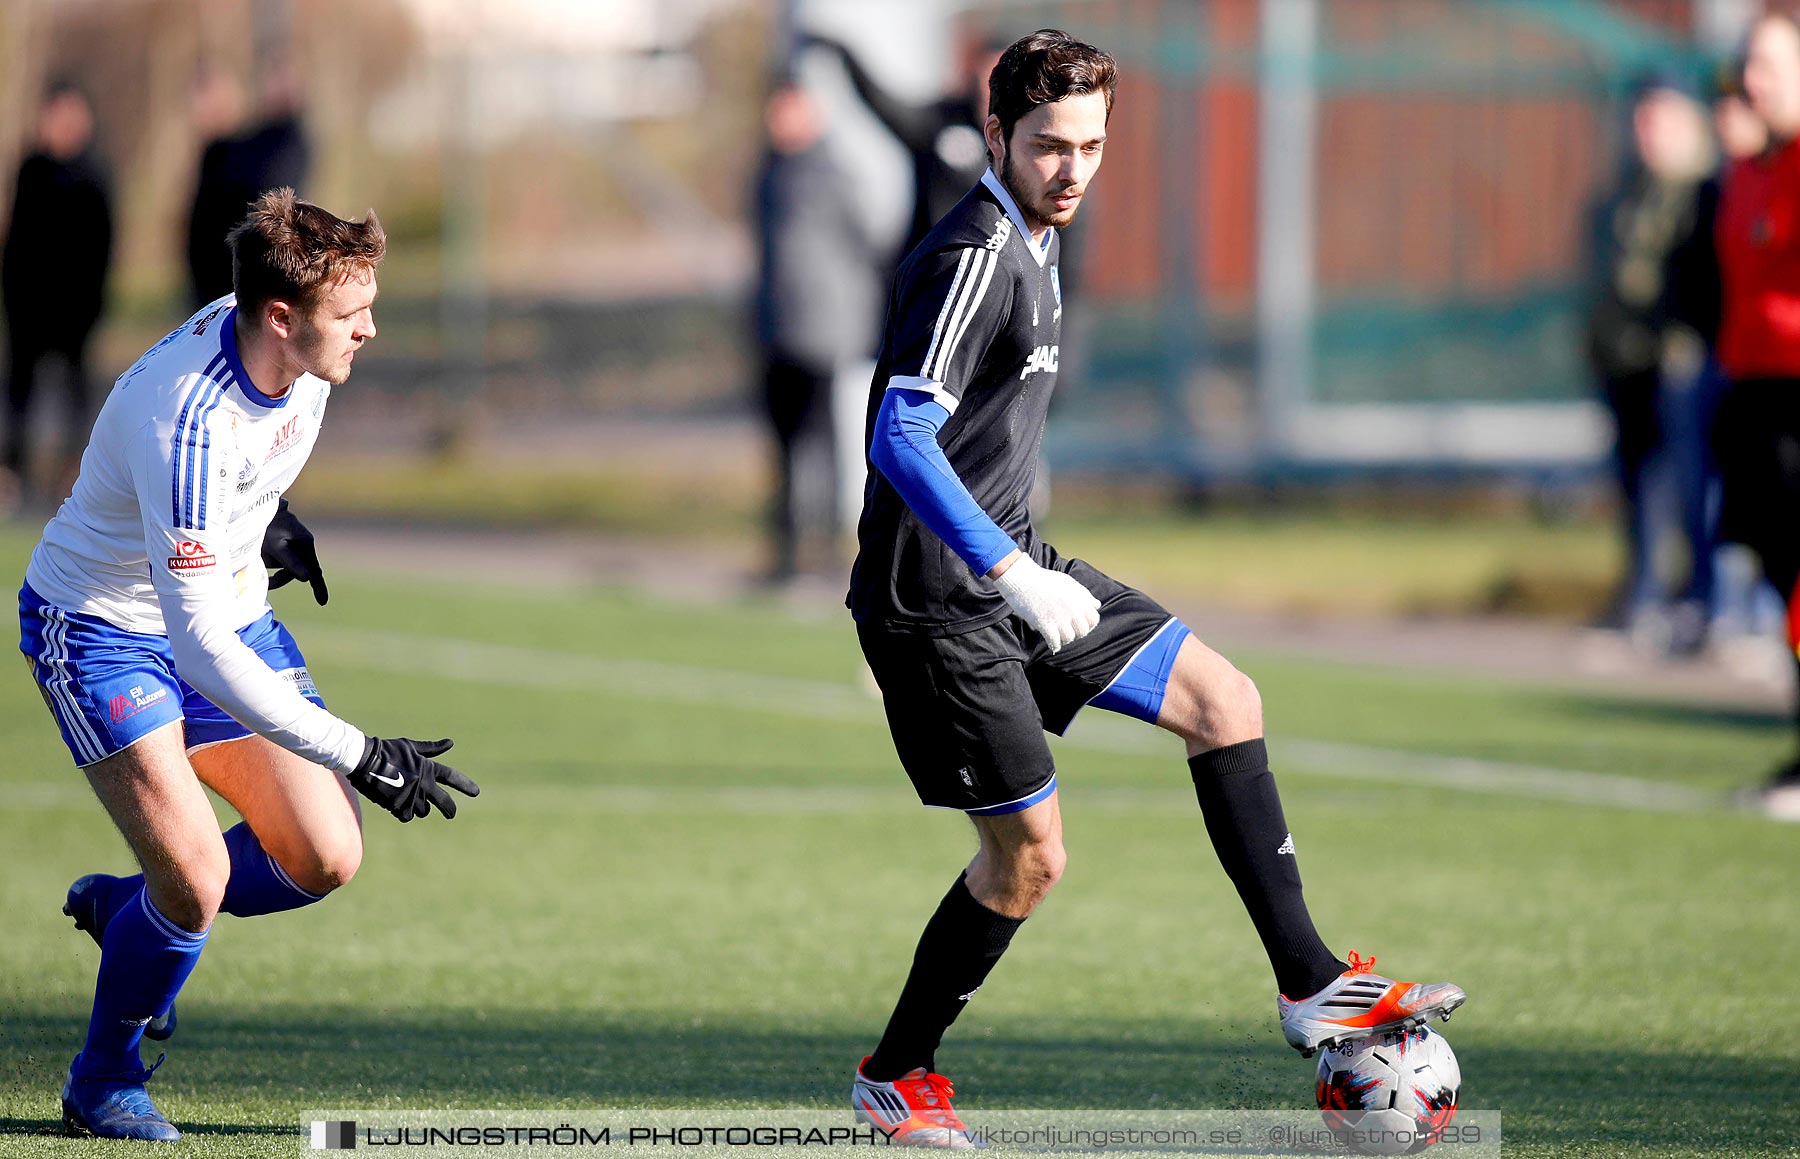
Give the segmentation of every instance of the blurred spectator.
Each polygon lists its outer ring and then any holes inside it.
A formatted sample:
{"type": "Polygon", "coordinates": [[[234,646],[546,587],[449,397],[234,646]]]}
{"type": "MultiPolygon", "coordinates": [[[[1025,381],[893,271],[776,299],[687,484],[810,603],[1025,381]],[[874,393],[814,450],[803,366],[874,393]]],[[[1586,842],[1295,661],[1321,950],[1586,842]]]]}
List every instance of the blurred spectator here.
{"type": "Polygon", "coordinates": [[[879,121],[896,137],[909,153],[913,170],[914,193],[913,212],[904,243],[892,264],[897,265],[927,234],[932,226],[979,181],[989,161],[981,127],[987,116],[988,78],[1004,47],[967,34],[954,89],[937,100],[921,105],[900,100],[881,87],[847,46],[825,37],[809,36],[804,43],[827,49],[839,58],[857,94],[879,121]]]}
{"type": "MultiPolygon", "coordinates": [[[[803,38],[802,47],[816,46],[837,56],[860,99],[909,153],[914,183],[913,211],[907,233],[897,252],[891,254],[883,273],[883,286],[891,284],[900,262],[921,242],[930,229],[978,183],[990,163],[983,128],[988,116],[990,74],[1010,40],[970,21],[960,28],[960,62],[951,89],[935,101],[917,105],[895,97],[878,83],[846,44],[813,33],[803,38]]],[[[1065,397],[1081,384],[1087,364],[1089,321],[1083,289],[1087,236],[1094,210],[1060,231],[1059,288],[1065,304],[1059,351],[1058,388],[1065,397]]],[[[1040,463],[1034,482],[1033,509],[1041,516],[1049,510],[1052,472],[1048,463],[1040,463]]]]}
{"type": "MultiPolygon", "coordinates": [[[[66,365],[69,399],[63,457],[69,461],[85,443],[89,416],[88,341],[103,311],[106,282],[112,255],[113,227],[109,181],[92,150],[94,112],[81,90],[60,81],[49,88],[38,113],[33,148],[19,169],[4,249],[0,253],[0,299],[4,306],[9,341],[8,422],[5,462],[9,486],[29,491],[31,482],[27,453],[31,408],[44,358],[58,355],[66,365]]],[[[72,474],[73,461],[64,462],[62,474],[72,474]]]]}
{"type": "Polygon", "coordinates": [[[1722,68],[1716,82],[1716,93],[1712,109],[1716,136],[1723,156],[1722,170],[1728,168],[1732,162],[1760,155],[1767,149],[1769,141],[1768,128],[1749,104],[1743,85],[1744,60],[1736,58],[1722,68]]]}
{"type": "Polygon", "coordinates": [[[768,99],[764,114],[768,149],[756,187],[756,218],[759,228],[759,266],[754,305],[755,332],[762,351],[764,402],[777,445],[777,491],[771,521],[771,580],[784,581],[797,574],[809,542],[835,549],[839,521],[838,474],[832,436],[832,379],[841,363],[866,357],[875,342],[884,260],[860,216],[851,185],[824,145],[824,119],[818,104],[800,85],[782,82],[768,99]]]}
{"type": "MultiPolygon", "coordinates": [[[[1687,290],[1712,302],[1714,328],[1708,335],[1708,367],[1695,392],[1690,417],[1701,437],[1679,439],[1678,467],[1683,478],[1684,503],[1691,542],[1711,544],[1711,557],[1696,555],[1696,573],[1692,588],[1694,599],[1708,599],[1711,640],[1728,651],[1741,643],[1760,643],[1782,616],[1783,601],[1763,578],[1754,552],[1743,544],[1724,542],[1719,537],[1719,470],[1712,444],[1712,427],[1728,382],[1716,356],[1719,273],[1713,221],[1709,221],[1700,249],[1684,265],[1704,287],[1687,290]],[[1696,529],[1692,495],[1697,491],[1701,508],[1696,529]],[[1709,557],[1713,565],[1705,576],[1699,573],[1700,564],[1709,557]]],[[[1722,64],[1715,77],[1712,111],[1714,131],[1722,156],[1719,171],[1703,186],[1703,199],[1710,204],[1715,219],[1725,173],[1734,162],[1759,155],[1768,147],[1768,129],[1751,108],[1743,91],[1743,61],[1740,57],[1722,64]]],[[[1677,290],[1686,288],[1682,279],[1676,279],[1677,290]]]]}
{"type": "Polygon", "coordinates": [[[1669,452],[1672,436],[1697,440],[1707,340],[1717,326],[1717,279],[1708,242],[1716,191],[1704,182],[1715,161],[1704,110],[1674,75],[1657,74],[1640,87],[1632,108],[1632,152],[1620,186],[1594,213],[1592,299],[1588,329],[1588,352],[1616,428],[1615,459],[1628,561],[1611,618],[1639,636],[1652,635],[1657,646],[1691,650],[1705,633],[1705,602],[1686,601],[1672,617],[1657,565],[1677,524],[1689,528],[1690,572],[1703,600],[1710,596],[1710,535],[1705,532],[1704,493],[1681,504],[1669,452]],[[1685,519],[1682,506],[1698,517],[1685,519]]]}
{"type": "MultiPolygon", "coordinates": [[[[1800,132],[1800,29],[1790,17],[1769,15],[1756,22],[1749,40],[1743,81],[1748,104],[1769,131],[1768,147],[1760,154],[1734,162],[1726,174],[1716,231],[1723,290],[1723,313],[1718,353],[1732,384],[1720,408],[1714,439],[1724,482],[1722,535],[1754,548],[1770,581],[1789,599],[1790,618],[1797,610],[1793,596],[1800,573],[1800,149],[1793,143],[1800,132]]],[[[1758,796],[1769,815],[1800,821],[1800,765],[1798,761],[1779,770],[1758,796]]]]}
{"type": "Polygon", "coordinates": [[[259,121],[243,128],[243,93],[233,76],[213,68],[203,68],[195,81],[193,100],[195,121],[208,140],[202,154],[188,226],[187,257],[193,303],[198,307],[232,291],[232,267],[225,237],[245,216],[250,203],[268,189],[290,187],[303,191],[311,156],[300,118],[300,92],[297,76],[288,61],[276,60],[259,71],[259,121]]]}

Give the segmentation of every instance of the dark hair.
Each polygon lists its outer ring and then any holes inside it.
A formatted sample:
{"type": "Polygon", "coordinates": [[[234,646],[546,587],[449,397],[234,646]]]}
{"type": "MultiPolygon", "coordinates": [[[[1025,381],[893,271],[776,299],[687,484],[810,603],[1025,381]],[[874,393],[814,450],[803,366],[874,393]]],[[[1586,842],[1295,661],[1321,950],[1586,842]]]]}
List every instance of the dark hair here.
{"type": "Polygon", "coordinates": [[[1069,96],[1099,92],[1104,95],[1108,118],[1112,108],[1116,84],[1116,62],[1112,56],[1057,29],[1045,28],[1020,38],[1005,48],[989,76],[989,112],[1000,120],[1003,138],[1008,140],[1016,123],[1038,106],[1058,102],[1069,96]]]}
{"type": "Polygon", "coordinates": [[[48,104],[65,97],[75,97],[92,106],[87,93],[72,77],[57,75],[48,80],[43,89],[41,101],[48,104]]]}
{"type": "Polygon", "coordinates": [[[1745,58],[1741,53],[1720,63],[1714,71],[1710,97],[1715,102],[1728,98],[1743,99],[1746,95],[1744,85],[1745,58]]]}
{"type": "Polygon", "coordinates": [[[1636,80],[1633,86],[1633,97],[1635,101],[1642,101],[1659,92],[1673,92],[1692,99],[1698,96],[1697,77],[1691,70],[1667,66],[1659,66],[1643,72],[1636,80]]]}
{"type": "Polygon", "coordinates": [[[233,256],[233,284],[240,308],[256,313],[273,300],[286,300],[302,308],[312,306],[327,289],[359,271],[372,269],[385,255],[386,235],[372,209],[361,222],[349,222],[297,197],[292,188],[267,191],[254,202],[247,217],[226,237],[233,256]]]}

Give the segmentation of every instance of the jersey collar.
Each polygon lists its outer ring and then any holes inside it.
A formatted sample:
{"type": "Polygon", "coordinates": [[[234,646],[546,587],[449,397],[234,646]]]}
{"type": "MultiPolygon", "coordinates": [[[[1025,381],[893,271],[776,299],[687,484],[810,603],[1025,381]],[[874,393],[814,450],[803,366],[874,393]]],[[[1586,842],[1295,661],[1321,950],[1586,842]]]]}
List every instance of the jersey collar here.
{"type": "Polygon", "coordinates": [[[292,384],[279,398],[271,398],[257,389],[242,363],[235,334],[235,320],[237,309],[235,303],[224,315],[220,331],[220,342],[221,352],[226,360],[228,370],[233,377],[241,395],[248,403],[267,410],[281,409],[295,394],[292,384]]]}
{"type": "Polygon", "coordinates": [[[981,181],[996,198],[1013,223],[1025,246],[1040,267],[1046,263],[1051,241],[1055,234],[1054,228],[1047,228],[1041,245],[1034,240],[1025,218],[1016,201],[990,167],[984,172],[981,181]]]}

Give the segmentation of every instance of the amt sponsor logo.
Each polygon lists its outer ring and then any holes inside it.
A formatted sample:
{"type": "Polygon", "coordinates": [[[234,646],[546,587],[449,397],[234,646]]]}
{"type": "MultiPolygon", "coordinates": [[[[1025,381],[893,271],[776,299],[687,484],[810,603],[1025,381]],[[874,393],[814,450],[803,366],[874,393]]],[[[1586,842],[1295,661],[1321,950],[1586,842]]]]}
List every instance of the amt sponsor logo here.
{"type": "Polygon", "coordinates": [[[264,460],[265,463],[294,448],[300,440],[300,422],[297,416],[288,419],[277,432],[264,460]]]}

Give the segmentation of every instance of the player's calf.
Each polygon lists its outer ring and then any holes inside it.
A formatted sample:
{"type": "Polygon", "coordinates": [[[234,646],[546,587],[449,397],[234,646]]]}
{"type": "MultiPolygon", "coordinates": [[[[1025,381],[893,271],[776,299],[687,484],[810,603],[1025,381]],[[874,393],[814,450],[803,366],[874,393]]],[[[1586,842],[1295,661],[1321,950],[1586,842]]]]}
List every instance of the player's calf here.
{"type": "MultiPolygon", "coordinates": [[[[112,875],[95,873],[80,877],[70,886],[61,912],[74,920],[77,930],[88,933],[97,946],[103,946],[105,929],[113,917],[127,900],[134,898],[143,889],[142,875],[122,879],[112,875]]],[[[167,1010],[151,1018],[144,1028],[144,1038],[163,1042],[174,1035],[178,1021],[173,1004],[167,1010]]]]}

